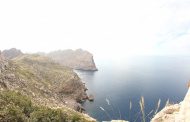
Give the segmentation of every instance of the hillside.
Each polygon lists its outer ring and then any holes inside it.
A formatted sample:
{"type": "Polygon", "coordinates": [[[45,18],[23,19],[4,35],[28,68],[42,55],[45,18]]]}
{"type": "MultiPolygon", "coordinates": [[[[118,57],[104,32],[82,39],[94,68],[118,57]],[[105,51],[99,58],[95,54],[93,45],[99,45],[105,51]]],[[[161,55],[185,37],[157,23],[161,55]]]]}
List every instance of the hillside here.
{"type": "MultiPolygon", "coordinates": [[[[46,57],[40,56],[36,54],[28,55],[22,55],[11,60],[7,59],[1,54],[0,55],[0,87],[21,92],[21,94],[26,96],[31,99],[34,105],[39,105],[46,106],[52,108],[60,108],[65,110],[72,111],[72,109],[82,112],[84,109],[78,102],[84,101],[87,97],[86,92],[85,94],[86,88],[84,84],[83,84],[81,80],[73,70],[66,66],[59,65],[59,64],[54,62],[53,60],[46,57]]],[[[89,116],[88,119],[92,120],[89,116]]]]}
{"type": "Polygon", "coordinates": [[[64,50],[54,51],[47,54],[41,53],[39,53],[43,55],[51,58],[55,61],[63,65],[69,66],[70,67],[74,69],[89,70],[96,70],[94,71],[98,70],[95,65],[93,57],[93,55],[87,51],[82,49],[78,49],[74,51],[70,49],[66,50],[64,50]]]}
{"type": "Polygon", "coordinates": [[[87,116],[87,115],[76,112],[66,108],[51,108],[46,106],[36,105],[33,104],[30,98],[27,97],[19,92],[17,92],[5,89],[0,87],[0,121],[3,122],[93,122],[93,120],[87,116]]]}

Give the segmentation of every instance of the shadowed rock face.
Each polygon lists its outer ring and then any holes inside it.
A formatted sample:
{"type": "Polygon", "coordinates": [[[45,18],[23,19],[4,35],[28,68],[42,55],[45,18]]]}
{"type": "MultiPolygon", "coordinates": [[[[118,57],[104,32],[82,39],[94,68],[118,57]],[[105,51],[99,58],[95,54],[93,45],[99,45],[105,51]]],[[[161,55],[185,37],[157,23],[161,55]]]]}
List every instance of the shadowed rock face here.
{"type": "Polygon", "coordinates": [[[94,71],[98,70],[95,65],[93,58],[93,55],[87,51],[86,51],[82,49],[78,49],[74,51],[69,49],[67,50],[62,50],[51,52],[45,55],[46,56],[51,58],[55,61],[63,65],[69,66],[70,67],[74,69],[87,70],[96,70],[94,71]]]}
{"type": "Polygon", "coordinates": [[[18,56],[23,55],[23,53],[19,50],[15,48],[12,48],[8,50],[4,50],[2,53],[4,54],[4,56],[10,59],[12,59],[18,56]]]}

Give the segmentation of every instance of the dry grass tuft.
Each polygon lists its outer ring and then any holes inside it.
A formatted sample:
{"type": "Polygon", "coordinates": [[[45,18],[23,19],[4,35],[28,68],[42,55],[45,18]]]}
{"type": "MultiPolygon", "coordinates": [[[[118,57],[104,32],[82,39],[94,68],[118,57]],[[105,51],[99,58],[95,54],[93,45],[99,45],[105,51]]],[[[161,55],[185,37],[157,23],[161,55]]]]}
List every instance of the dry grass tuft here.
{"type": "Polygon", "coordinates": [[[116,116],[112,106],[111,105],[108,99],[106,99],[107,104],[109,105],[114,115],[114,116],[116,120],[116,116]]]}
{"type": "Polygon", "coordinates": [[[121,119],[121,113],[119,107],[118,108],[119,113],[120,117],[120,121],[121,119]]]}
{"type": "Polygon", "coordinates": [[[108,99],[106,99],[106,100],[108,104],[109,106],[110,104],[110,103],[108,99]]]}
{"type": "Polygon", "coordinates": [[[145,97],[141,96],[141,101],[139,101],[140,107],[141,107],[141,111],[143,116],[143,121],[145,122],[145,111],[144,98],[145,97]]]}
{"type": "Polygon", "coordinates": [[[111,117],[104,108],[100,106],[100,109],[106,113],[110,119],[111,120],[113,119],[111,117]]]}
{"type": "Polygon", "coordinates": [[[132,102],[130,100],[130,111],[129,122],[130,120],[131,114],[132,102]]]}
{"type": "MultiPolygon", "coordinates": [[[[141,96],[141,100],[139,101],[140,107],[141,109],[137,115],[136,119],[133,121],[136,122],[137,119],[142,112],[142,121],[145,122],[147,117],[151,115],[153,112],[154,114],[153,117],[157,114],[159,108],[161,103],[161,99],[159,99],[157,106],[154,113],[154,109],[153,111],[152,109],[146,116],[145,111],[145,101],[143,96],[141,96]]],[[[132,106],[132,102],[130,100],[130,107],[129,105],[130,113],[129,120],[127,121],[130,121],[131,113],[132,106]]],[[[115,115],[114,111],[108,99],[106,99],[107,104],[110,106],[112,111],[113,111],[114,115],[115,115]]],[[[111,120],[111,117],[104,108],[100,107],[102,110],[106,112],[106,113],[109,117],[111,120]]],[[[169,99],[168,99],[165,106],[167,106],[171,103],[169,103],[169,99]]],[[[118,110],[120,117],[121,120],[121,113],[119,108],[118,106],[118,110]]],[[[116,119],[116,116],[115,117],[116,119]]]]}
{"type": "Polygon", "coordinates": [[[165,105],[165,107],[169,106],[169,99],[168,99],[165,105]]]}
{"type": "Polygon", "coordinates": [[[160,98],[157,105],[157,108],[154,114],[154,117],[156,115],[160,106],[161,100],[160,98]]]}
{"type": "Polygon", "coordinates": [[[154,110],[150,111],[149,113],[145,118],[149,116],[154,110]]]}

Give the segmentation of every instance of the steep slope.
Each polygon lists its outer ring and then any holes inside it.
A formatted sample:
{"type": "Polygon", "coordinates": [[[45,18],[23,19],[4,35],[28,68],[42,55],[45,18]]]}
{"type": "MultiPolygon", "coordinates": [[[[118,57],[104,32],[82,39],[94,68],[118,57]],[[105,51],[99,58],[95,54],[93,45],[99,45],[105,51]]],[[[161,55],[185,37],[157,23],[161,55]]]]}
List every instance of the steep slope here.
{"type": "Polygon", "coordinates": [[[74,51],[69,49],[68,50],[64,50],[54,51],[47,54],[44,56],[47,56],[51,58],[55,61],[63,65],[69,66],[70,67],[74,69],[89,70],[98,70],[95,65],[93,58],[93,55],[87,51],[86,51],[82,49],[78,49],[74,51]]]}
{"type": "Polygon", "coordinates": [[[1,54],[0,55],[0,83],[1,87],[8,88],[6,89],[18,91],[30,98],[31,98],[34,104],[47,106],[53,108],[61,108],[66,109],[66,107],[68,111],[68,107],[78,111],[82,111],[85,109],[77,102],[81,101],[84,101],[87,97],[85,91],[86,90],[85,86],[82,82],[81,80],[73,70],[66,66],[62,66],[50,59],[46,57],[40,56],[36,54],[30,55],[24,55],[14,58],[12,61],[7,59],[1,54]]]}

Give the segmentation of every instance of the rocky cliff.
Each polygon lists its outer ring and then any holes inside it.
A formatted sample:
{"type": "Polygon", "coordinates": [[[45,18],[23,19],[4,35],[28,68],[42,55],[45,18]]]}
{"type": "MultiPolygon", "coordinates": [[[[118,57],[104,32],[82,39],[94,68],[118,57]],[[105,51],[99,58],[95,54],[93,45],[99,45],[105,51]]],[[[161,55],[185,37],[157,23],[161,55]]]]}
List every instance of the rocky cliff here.
{"type": "Polygon", "coordinates": [[[188,91],[183,101],[178,104],[171,105],[167,106],[160,111],[160,112],[155,115],[155,117],[150,121],[153,122],[189,122],[190,120],[190,89],[188,89],[188,91]]]}
{"type": "MultiPolygon", "coordinates": [[[[84,101],[87,97],[85,92],[86,88],[79,77],[78,76],[72,69],[66,66],[63,66],[46,57],[40,56],[36,54],[28,55],[22,55],[17,57],[12,60],[6,59],[0,51],[0,87],[21,92],[24,95],[32,99],[33,103],[37,105],[42,105],[47,106],[53,108],[61,108],[66,109],[70,108],[82,112],[84,109],[78,102],[84,101]]],[[[91,117],[86,117],[89,118],[91,117]]]]}
{"type": "MultiPolygon", "coordinates": [[[[87,51],[82,49],[78,49],[74,51],[70,49],[66,50],[64,50],[54,51],[44,55],[53,59],[53,60],[63,65],[69,66],[70,67],[74,69],[89,70],[96,70],[94,71],[98,70],[95,65],[93,57],[93,55],[87,51]]],[[[42,54],[41,52],[40,54],[42,54]]]]}
{"type": "Polygon", "coordinates": [[[10,59],[12,59],[18,56],[23,55],[23,53],[21,52],[22,51],[15,48],[12,48],[8,50],[5,50],[2,52],[4,56],[10,59]]]}

